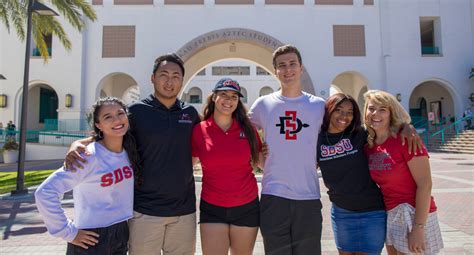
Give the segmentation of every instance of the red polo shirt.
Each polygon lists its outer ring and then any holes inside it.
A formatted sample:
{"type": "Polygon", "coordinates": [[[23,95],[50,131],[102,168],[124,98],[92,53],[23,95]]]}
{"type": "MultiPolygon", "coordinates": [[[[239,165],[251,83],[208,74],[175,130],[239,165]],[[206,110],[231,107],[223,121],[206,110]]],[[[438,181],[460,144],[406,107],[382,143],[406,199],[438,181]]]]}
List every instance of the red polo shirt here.
{"type": "MultiPolygon", "coordinates": [[[[252,171],[251,160],[251,151],[248,141],[235,118],[229,130],[225,132],[216,124],[213,117],[199,123],[193,128],[192,139],[192,156],[200,159],[203,173],[201,198],[211,204],[224,207],[233,207],[242,205],[253,201],[258,195],[258,191],[256,179],[252,171]]],[[[260,148],[262,143],[257,135],[260,148]]]]}

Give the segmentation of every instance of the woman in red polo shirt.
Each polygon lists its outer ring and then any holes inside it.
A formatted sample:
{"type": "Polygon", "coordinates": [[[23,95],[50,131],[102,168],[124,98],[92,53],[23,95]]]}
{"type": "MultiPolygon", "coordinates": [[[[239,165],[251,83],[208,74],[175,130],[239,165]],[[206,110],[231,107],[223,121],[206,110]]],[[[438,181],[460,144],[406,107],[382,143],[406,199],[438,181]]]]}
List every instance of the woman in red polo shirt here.
{"type": "Polygon", "coordinates": [[[194,127],[192,137],[192,146],[193,164],[199,159],[201,163],[203,173],[200,209],[200,221],[201,241],[203,254],[233,254],[252,254],[259,226],[259,206],[257,182],[253,173],[253,167],[259,160],[260,156],[261,142],[257,132],[246,115],[246,109],[240,100],[242,96],[238,82],[229,78],[223,78],[216,85],[212,94],[208,97],[204,112],[204,120],[194,127]]]}

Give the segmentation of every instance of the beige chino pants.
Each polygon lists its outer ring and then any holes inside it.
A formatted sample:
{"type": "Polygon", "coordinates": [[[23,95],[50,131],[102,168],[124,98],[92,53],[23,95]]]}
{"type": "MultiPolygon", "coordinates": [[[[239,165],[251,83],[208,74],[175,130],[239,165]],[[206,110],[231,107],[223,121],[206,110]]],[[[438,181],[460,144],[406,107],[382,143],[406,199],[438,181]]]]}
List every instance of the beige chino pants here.
{"type": "Polygon", "coordinates": [[[196,213],[181,216],[165,217],[152,216],[139,213],[134,210],[133,218],[129,220],[129,228],[130,232],[129,245],[129,255],[189,255],[195,253],[196,241],[196,213]]]}

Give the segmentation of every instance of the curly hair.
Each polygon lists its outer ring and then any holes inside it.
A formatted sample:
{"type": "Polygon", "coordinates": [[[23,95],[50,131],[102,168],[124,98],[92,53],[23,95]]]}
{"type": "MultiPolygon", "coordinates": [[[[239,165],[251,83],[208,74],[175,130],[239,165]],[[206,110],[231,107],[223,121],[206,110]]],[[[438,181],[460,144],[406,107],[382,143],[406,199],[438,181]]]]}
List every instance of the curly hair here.
{"type": "MultiPolygon", "coordinates": [[[[92,135],[94,141],[99,141],[103,139],[101,134],[102,132],[96,127],[95,123],[99,123],[99,113],[102,106],[107,105],[116,104],[122,107],[123,110],[128,114],[128,108],[126,104],[120,99],[113,97],[105,97],[103,98],[99,98],[93,105],[90,114],[91,119],[92,135]]],[[[123,147],[127,153],[130,162],[134,171],[135,186],[139,186],[142,182],[142,177],[140,159],[137,149],[136,145],[136,141],[134,137],[130,132],[129,129],[125,134],[123,138],[123,147]]]]}

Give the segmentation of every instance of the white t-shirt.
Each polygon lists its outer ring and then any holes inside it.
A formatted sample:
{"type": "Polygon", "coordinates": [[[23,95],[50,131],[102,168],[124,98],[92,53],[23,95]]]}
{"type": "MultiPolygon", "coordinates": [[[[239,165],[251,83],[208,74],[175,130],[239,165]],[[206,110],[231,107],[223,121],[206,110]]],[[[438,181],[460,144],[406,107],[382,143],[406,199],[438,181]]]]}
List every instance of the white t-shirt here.
{"type": "Polygon", "coordinates": [[[84,165],[84,169],[75,172],[65,171],[62,167],[50,175],[38,188],[35,193],[36,204],[50,234],[56,237],[60,237],[69,242],[75,238],[79,229],[83,229],[107,227],[129,219],[133,214],[133,196],[134,182],[133,171],[126,152],[116,153],[109,151],[99,143],[95,142],[88,145],[87,150],[92,154],[86,158],[88,163],[84,165]],[[61,207],[60,196],[73,189],[74,205],[74,221],[68,218],[61,207]]]}
{"type": "Polygon", "coordinates": [[[265,163],[262,184],[262,194],[273,195],[289,199],[298,200],[319,199],[321,196],[317,171],[316,152],[318,136],[324,114],[325,103],[323,99],[304,92],[298,98],[289,98],[282,96],[280,90],[271,94],[258,98],[252,106],[249,112],[250,119],[256,126],[264,131],[264,138],[269,147],[269,155],[265,163]]]}

